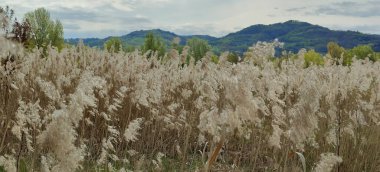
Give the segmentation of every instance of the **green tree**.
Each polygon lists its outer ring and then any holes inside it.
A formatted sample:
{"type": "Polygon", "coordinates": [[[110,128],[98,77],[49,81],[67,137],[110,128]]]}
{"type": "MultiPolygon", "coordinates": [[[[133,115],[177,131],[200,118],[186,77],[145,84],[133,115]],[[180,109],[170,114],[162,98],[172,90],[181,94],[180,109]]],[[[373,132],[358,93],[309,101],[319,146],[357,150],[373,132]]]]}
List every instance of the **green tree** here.
{"type": "Polygon", "coordinates": [[[57,20],[55,21],[51,20],[50,15],[50,14],[46,9],[42,8],[39,8],[34,11],[26,13],[25,15],[25,19],[29,22],[31,29],[29,48],[33,48],[36,47],[40,49],[41,47],[43,50],[45,56],[47,53],[47,49],[48,45],[50,45],[56,47],[60,50],[63,48],[64,44],[63,31],[63,27],[61,22],[57,20]]]}
{"type": "Polygon", "coordinates": [[[219,60],[218,56],[214,55],[211,56],[211,61],[216,64],[220,63],[219,62],[219,60]]]}
{"type": "Polygon", "coordinates": [[[305,53],[304,57],[305,63],[305,67],[308,67],[312,65],[312,64],[317,65],[322,65],[324,64],[324,60],[322,56],[318,53],[313,50],[309,50],[309,51],[305,53]]]}
{"type": "Polygon", "coordinates": [[[344,48],[339,46],[337,43],[333,42],[329,42],[327,46],[328,52],[328,53],[332,58],[336,59],[340,59],[345,52],[345,49],[344,48]]]}
{"type": "MultiPolygon", "coordinates": [[[[190,48],[189,52],[191,57],[193,57],[195,63],[205,56],[207,52],[211,50],[211,47],[206,40],[201,39],[197,38],[192,38],[187,41],[187,44],[190,48]]],[[[189,63],[190,59],[189,60],[190,56],[187,60],[187,63],[189,63]]]]}
{"type": "Polygon", "coordinates": [[[161,37],[157,36],[156,36],[151,32],[147,34],[145,38],[144,44],[142,48],[143,53],[150,51],[149,55],[148,53],[148,58],[149,58],[154,55],[152,54],[155,52],[157,52],[159,57],[163,57],[165,54],[165,45],[163,42],[161,37]]]}
{"type": "Polygon", "coordinates": [[[62,24],[58,19],[57,21],[56,19],[55,24],[52,24],[52,28],[49,32],[50,42],[51,45],[57,47],[60,51],[64,46],[63,30],[63,26],[62,24]]]}
{"type": "Polygon", "coordinates": [[[357,46],[351,49],[349,52],[358,59],[364,59],[368,57],[370,60],[374,61],[376,60],[376,56],[375,53],[371,47],[372,46],[366,45],[360,45],[358,46],[357,46]]]}
{"type": "Polygon", "coordinates": [[[130,53],[130,52],[134,52],[136,48],[136,47],[132,45],[124,44],[123,49],[123,51],[130,53]]]}
{"type": "Polygon", "coordinates": [[[116,52],[116,53],[120,52],[121,49],[122,51],[122,42],[120,38],[113,37],[111,38],[105,42],[104,47],[108,52],[116,52]]]}
{"type": "Polygon", "coordinates": [[[235,53],[229,53],[227,57],[227,61],[232,63],[237,64],[239,61],[239,56],[235,53]]]}
{"type": "Polygon", "coordinates": [[[328,53],[336,62],[336,64],[339,64],[340,59],[343,58],[342,64],[345,65],[351,65],[353,56],[352,56],[350,52],[348,52],[342,47],[337,44],[338,43],[333,42],[329,42],[327,46],[328,52],[328,53]]]}

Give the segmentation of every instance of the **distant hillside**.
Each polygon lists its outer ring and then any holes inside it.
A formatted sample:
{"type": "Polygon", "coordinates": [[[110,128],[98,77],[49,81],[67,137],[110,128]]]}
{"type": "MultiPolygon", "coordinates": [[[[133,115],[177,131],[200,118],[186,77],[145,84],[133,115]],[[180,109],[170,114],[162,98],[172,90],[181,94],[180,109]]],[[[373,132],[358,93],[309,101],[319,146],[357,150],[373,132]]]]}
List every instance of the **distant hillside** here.
{"type": "MultiPolygon", "coordinates": [[[[182,36],[168,31],[164,31],[160,29],[156,29],[152,30],[145,30],[135,31],[125,35],[118,37],[128,46],[132,46],[139,47],[143,45],[146,34],[150,32],[160,36],[166,44],[168,46],[170,46],[171,42],[175,37],[179,37],[181,40],[180,44],[185,45],[187,40],[195,37],[203,39],[208,41],[209,42],[215,42],[218,38],[206,35],[198,35],[182,36]]],[[[82,39],[85,45],[87,45],[91,47],[103,47],[104,43],[112,37],[108,37],[103,39],[95,38],[88,38],[82,39]]],[[[65,41],[70,44],[76,44],[78,43],[80,39],[76,38],[74,39],[66,39],[65,41]]]]}
{"type": "MultiPolygon", "coordinates": [[[[175,37],[180,37],[182,46],[186,43],[187,39],[194,37],[198,37],[206,40],[213,46],[215,51],[232,51],[240,53],[246,52],[247,48],[258,41],[272,41],[276,38],[285,43],[285,49],[295,52],[302,48],[313,49],[322,53],[328,52],[326,46],[328,42],[333,41],[346,48],[350,48],[362,44],[371,44],[375,51],[380,51],[380,35],[363,34],[363,33],[351,31],[337,31],[316,25],[304,22],[290,20],[290,21],[268,25],[254,25],[237,32],[229,34],[221,38],[217,38],[206,35],[197,35],[183,36],[170,32],[158,29],[152,30],[144,30],[132,32],[131,33],[120,37],[125,44],[133,46],[142,46],[146,33],[152,32],[162,37],[165,42],[169,45],[171,40],[175,37]]],[[[86,45],[93,47],[93,46],[102,47],[103,45],[110,37],[104,39],[90,38],[83,40],[86,45]]],[[[68,39],[65,41],[71,44],[76,44],[80,39],[68,39]]]]}
{"type": "Polygon", "coordinates": [[[180,43],[181,45],[185,45],[187,40],[193,37],[197,37],[203,39],[204,39],[210,42],[216,40],[217,38],[206,35],[198,35],[184,36],[178,35],[174,33],[166,31],[164,31],[160,29],[156,29],[152,30],[143,30],[131,32],[131,33],[120,37],[122,41],[129,45],[137,46],[141,46],[143,44],[145,37],[146,34],[150,32],[152,32],[156,35],[159,35],[166,43],[169,47],[171,41],[176,37],[182,38],[180,43]]]}
{"type": "Polygon", "coordinates": [[[212,43],[217,46],[222,50],[238,51],[239,52],[245,51],[247,47],[258,41],[270,41],[276,39],[276,38],[285,43],[285,49],[295,52],[302,48],[314,49],[319,52],[327,52],[326,46],[328,42],[333,41],[346,48],[351,48],[360,44],[371,44],[376,51],[380,51],[380,35],[373,35],[350,31],[334,31],[327,28],[316,25],[313,25],[305,22],[293,21],[286,21],[288,22],[268,25],[254,25],[237,32],[228,35],[219,39],[215,42],[212,43]]]}

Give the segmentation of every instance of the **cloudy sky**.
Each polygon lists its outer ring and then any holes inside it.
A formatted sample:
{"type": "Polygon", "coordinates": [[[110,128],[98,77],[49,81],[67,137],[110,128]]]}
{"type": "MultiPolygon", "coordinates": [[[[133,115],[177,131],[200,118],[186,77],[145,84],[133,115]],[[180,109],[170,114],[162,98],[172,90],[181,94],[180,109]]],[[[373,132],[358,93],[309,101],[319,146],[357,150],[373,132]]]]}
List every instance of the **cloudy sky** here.
{"type": "Polygon", "coordinates": [[[81,38],[94,37],[103,38],[109,36],[116,36],[123,35],[135,30],[159,28],[184,35],[199,34],[207,34],[219,37],[231,32],[234,32],[254,24],[269,24],[291,20],[298,20],[320,25],[337,30],[349,30],[360,31],[365,33],[380,34],[380,0],[305,0],[0,0],[0,4],[8,5],[14,9],[18,18],[22,18],[25,13],[33,10],[39,7],[44,7],[50,11],[52,18],[60,20],[63,24],[66,38],[81,38]]]}

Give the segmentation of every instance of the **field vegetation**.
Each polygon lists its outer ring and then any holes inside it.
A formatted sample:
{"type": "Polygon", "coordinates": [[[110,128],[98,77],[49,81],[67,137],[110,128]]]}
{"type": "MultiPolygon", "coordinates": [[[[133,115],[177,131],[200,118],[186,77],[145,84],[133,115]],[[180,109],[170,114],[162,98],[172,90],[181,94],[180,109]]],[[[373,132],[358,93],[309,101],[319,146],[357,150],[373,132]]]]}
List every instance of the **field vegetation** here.
{"type": "Polygon", "coordinates": [[[51,44],[42,47],[32,46],[29,41],[20,41],[10,36],[0,36],[0,171],[163,171],[328,171],[377,171],[380,167],[380,63],[375,52],[364,46],[348,50],[332,43],[328,45],[330,53],[321,55],[312,50],[301,50],[296,54],[284,52],[281,57],[275,57],[276,48],[284,45],[280,42],[259,42],[251,46],[242,58],[233,53],[213,54],[205,41],[194,39],[189,41],[189,45],[180,47],[174,39],[172,47],[163,50],[159,40],[153,35],[148,35],[146,45],[141,49],[124,51],[117,39],[107,45],[104,50],[88,47],[80,43],[75,46],[55,46],[51,44]],[[149,46],[157,48],[154,52],[149,46]]]}

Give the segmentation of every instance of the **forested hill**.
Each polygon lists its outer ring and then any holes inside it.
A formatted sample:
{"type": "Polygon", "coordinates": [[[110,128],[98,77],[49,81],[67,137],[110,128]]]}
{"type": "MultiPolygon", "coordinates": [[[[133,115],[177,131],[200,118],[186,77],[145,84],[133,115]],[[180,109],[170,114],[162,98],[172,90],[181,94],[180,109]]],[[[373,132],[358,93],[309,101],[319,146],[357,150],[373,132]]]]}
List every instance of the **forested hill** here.
{"type": "MultiPolygon", "coordinates": [[[[187,40],[194,37],[200,38],[206,40],[210,43],[215,43],[218,39],[218,38],[206,35],[191,35],[187,36],[177,35],[177,34],[159,29],[155,29],[153,30],[145,30],[135,31],[125,35],[119,37],[126,45],[127,46],[133,46],[137,47],[141,46],[144,42],[144,41],[146,34],[151,32],[161,37],[165,43],[169,46],[171,42],[175,37],[179,37],[181,40],[180,44],[185,45],[187,40]]],[[[103,47],[104,43],[112,37],[108,37],[103,39],[93,38],[86,38],[82,39],[85,45],[87,45],[91,47],[103,47]]],[[[64,40],[68,43],[73,44],[79,43],[77,42],[81,39],[76,38],[74,39],[68,39],[64,40]]]]}
{"type": "MultiPolygon", "coordinates": [[[[328,42],[333,41],[346,48],[351,48],[358,45],[365,44],[370,44],[375,51],[380,51],[380,35],[365,34],[353,31],[336,31],[320,26],[298,21],[290,20],[290,21],[268,25],[253,25],[234,33],[218,38],[206,35],[194,35],[186,36],[178,35],[174,33],[158,29],[152,30],[146,30],[136,31],[120,37],[125,44],[129,46],[142,46],[146,33],[151,32],[162,37],[165,42],[169,45],[171,40],[176,37],[181,37],[181,43],[183,46],[188,38],[196,37],[204,39],[208,41],[215,51],[231,51],[241,53],[245,52],[247,48],[258,41],[272,41],[276,38],[285,43],[285,49],[295,52],[302,48],[313,49],[324,54],[327,50],[326,46],[328,42]]],[[[112,37],[109,37],[104,39],[90,38],[83,39],[85,45],[92,46],[102,47],[107,40],[112,37]]],[[[65,41],[71,44],[76,44],[80,39],[68,39],[65,41]]]]}

